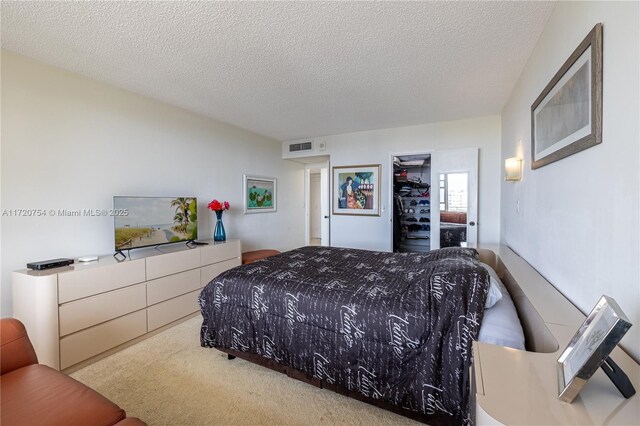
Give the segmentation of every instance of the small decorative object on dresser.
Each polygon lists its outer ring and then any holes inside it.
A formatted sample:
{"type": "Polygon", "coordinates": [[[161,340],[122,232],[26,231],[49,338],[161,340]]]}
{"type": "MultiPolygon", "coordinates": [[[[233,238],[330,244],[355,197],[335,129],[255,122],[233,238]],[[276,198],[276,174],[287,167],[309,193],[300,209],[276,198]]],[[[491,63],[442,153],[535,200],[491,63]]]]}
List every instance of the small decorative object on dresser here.
{"type": "Polygon", "coordinates": [[[230,205],[228,201],[221,202],[215,199],[208,204],[209,209],[215,212],[216,216],[216,222],[214,232],[214,241],[226,241],[226,234],[222,220],[222,215],[224,211],[229,209],[230,205]]]}
{"type": "Polygon", "coordinates": [[[87,256],[82,256],[78,258],[78,261],[83,263],[96,261],[99,260],[99,257],[94,255],[85,255],[87,256]]]}

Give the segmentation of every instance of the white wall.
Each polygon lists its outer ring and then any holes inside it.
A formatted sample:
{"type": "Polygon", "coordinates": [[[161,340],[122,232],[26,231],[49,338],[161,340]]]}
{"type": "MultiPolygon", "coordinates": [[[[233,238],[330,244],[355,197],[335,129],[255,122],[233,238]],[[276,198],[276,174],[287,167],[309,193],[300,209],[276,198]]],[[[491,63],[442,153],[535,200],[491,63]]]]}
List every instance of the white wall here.
{"type": "MultiPolygon", "coordinates": [[[[199,201],[199,238],[211,238],[215,214],[206,210],[206,204],[213,198],[228,200],[233,208],[223,216],[228,238],[242,238],[243,250],[262,248],[290,249],[304,244],[304,169],[301,164],[281,159],[281,144],[276,141],[34,61],[2,50],[2,118],[1,189],[2,209],[72,209],[111,208],[113,195],[179,196],[196,195],[199,201]],[[242,215],[242,177],[243,173],[278,177],[278,211],[274,213],[242,215]]],[[[25,268],[26,262],[61,257],[75,257],[86,254],[107,254],[113,252],[113,217],[47,217],[31,218],[2,216],[2,316],[11,315],[11,271],[25,268]]]]}
{"type": "Polygon", "coordinates": [[[636,359],[640,359],[640,343],[639,196],[640,192],[639,129],[639,49],[639,3],[589,2],[559,2],[555,9],[502,114],[502,159],[518,155],[524,157],[523,178],[519,183],[502,182],[501,230],[502,240],[522,256],[584,312],[589,312],[603,293],[615,298],[634,325],[623,341],[623,345],[636,359]],[[530,135],[530,107],[541,91],[581,41],[598,22],[603,22],[603,140],[601,144],[536,170],[531,170],[530,135]],[[515,211],[519,199],[521,212],[515,211]]]}
{"type": "Polygon", "coordinates": [[[500,163],[500,116],[495,116],[396,128],[358,132],[315,138],[316,143],[326,140],[327,148],[323,153],[330,155],[331,166],[370,164],[382,164],[381,202],[384,209],[379,217],[353,216],[339,216],[335,215],[331,217],[331,245],[387,251],[391,248],[391,215],[389,193],[391,181],[390,172],[390,153],[406,153],[472,147],[479,147],[479,217],[478,222],[479,244],[497,244],[500,239],[500,222],[499,218],[500,202],[500,182],[502,170],[500,163]]]}

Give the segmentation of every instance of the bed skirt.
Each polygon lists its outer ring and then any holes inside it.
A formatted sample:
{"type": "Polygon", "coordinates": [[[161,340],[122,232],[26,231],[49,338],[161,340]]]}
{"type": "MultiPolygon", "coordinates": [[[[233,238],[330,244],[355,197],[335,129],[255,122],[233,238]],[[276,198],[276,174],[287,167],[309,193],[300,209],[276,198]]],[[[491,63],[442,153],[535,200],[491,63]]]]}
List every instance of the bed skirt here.
{"type": "Polygon", "coordinates": [[[350,391],[343,387],[329,383],[300,371],[280,364],[271,359],[265,358],[261,355],[224,348],[215,347],[215,349],[227,354],[270,369],[285,374],[289,377],[312,385],[323,389],[327,389],[348,397],[352,398],[420,422],[434,426],[448,426],[453,425],[451,416],[434,415],[428,416],[422,413],[402,408],[387,402],[362,395],[361,393],[350,391]]]}

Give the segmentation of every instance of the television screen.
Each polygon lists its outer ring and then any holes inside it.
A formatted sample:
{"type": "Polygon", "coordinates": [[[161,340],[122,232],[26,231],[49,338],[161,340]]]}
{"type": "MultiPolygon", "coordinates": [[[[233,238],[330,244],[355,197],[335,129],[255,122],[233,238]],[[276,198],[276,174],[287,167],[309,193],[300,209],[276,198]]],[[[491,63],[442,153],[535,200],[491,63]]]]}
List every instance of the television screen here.
{"type": "Polygon", "coordinates": [[[197,199],[193,197],[137,197],[115,196],[114,201],[115,237],[115,250],[118,251],[197,239],[197,199]]]}

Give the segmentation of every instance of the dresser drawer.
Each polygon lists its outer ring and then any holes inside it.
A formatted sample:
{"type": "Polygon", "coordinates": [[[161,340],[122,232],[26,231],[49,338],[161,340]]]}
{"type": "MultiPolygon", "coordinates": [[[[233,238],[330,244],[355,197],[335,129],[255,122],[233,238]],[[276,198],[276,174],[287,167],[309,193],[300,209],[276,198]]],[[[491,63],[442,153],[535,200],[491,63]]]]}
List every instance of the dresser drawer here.
{"type": "Polygon", "coordinates": [[[60,336],[64,336],[71,333],[96,325],[146,307],[146,285],[143,283],[129,287],[74,301],[64,304],[59,307],[59,314],[60,336]]]}
{"type": "Polygon", "coordinates": [[[141,310],[82,331],[63,337],[60,341],[60,368],[64,369],[115,347],[146,333],[147,329],[146,324],[146,314],[145,310],[141,310]]]}
{"type": "Polygon", "coordinates": [[[216,277],[221,273],[227,270],[240,265],[241,263],[240,258],[235,258],[225,261],[221,262],[211,265],[205,266],[200,269],[201,273],[201,287],[206,286],[212,279],[216,277]]]}
{"type": "Polygon", "coordinates": [[[201,252],[201,265],[203,266],[231,259],[236,257],[241,258],[240,245],[240,241],[229,241],[224,243],[219,243],[201,247],[200,254],[201,252]]]}
{"type": "Polygon", "coordinates": [[[66,272],[58,274],[58,279],[59,303],[63,303],[132,285],[145,281],[145,259],[137,259],[139,260],[127,261],[120,263],[66,272]]]}
{"type": "Polygon", "coordinates": [[[146,278],[149,280],[158,278],[197,268],[200,266],[200,255],[199,250],[192,249],[194,250],[189,250],[163,254],[146,258],[146,278]]]}
{"type": "Polygon", "coordinates": [[[180,295],[196,290],[201,287],[200,282],[200,269],[194,269],[188,271],[153,280],[147,282],[147,304],[152,305],[180,295]]]}
{"type": "Polygon", "coordinates": [[[195,312],[199,311],[199,307],[197,300],[201,290],[197,290],[169,300],[168,300],[147,308],[147,312],[148,330],[151,331],[195,312]]]}

